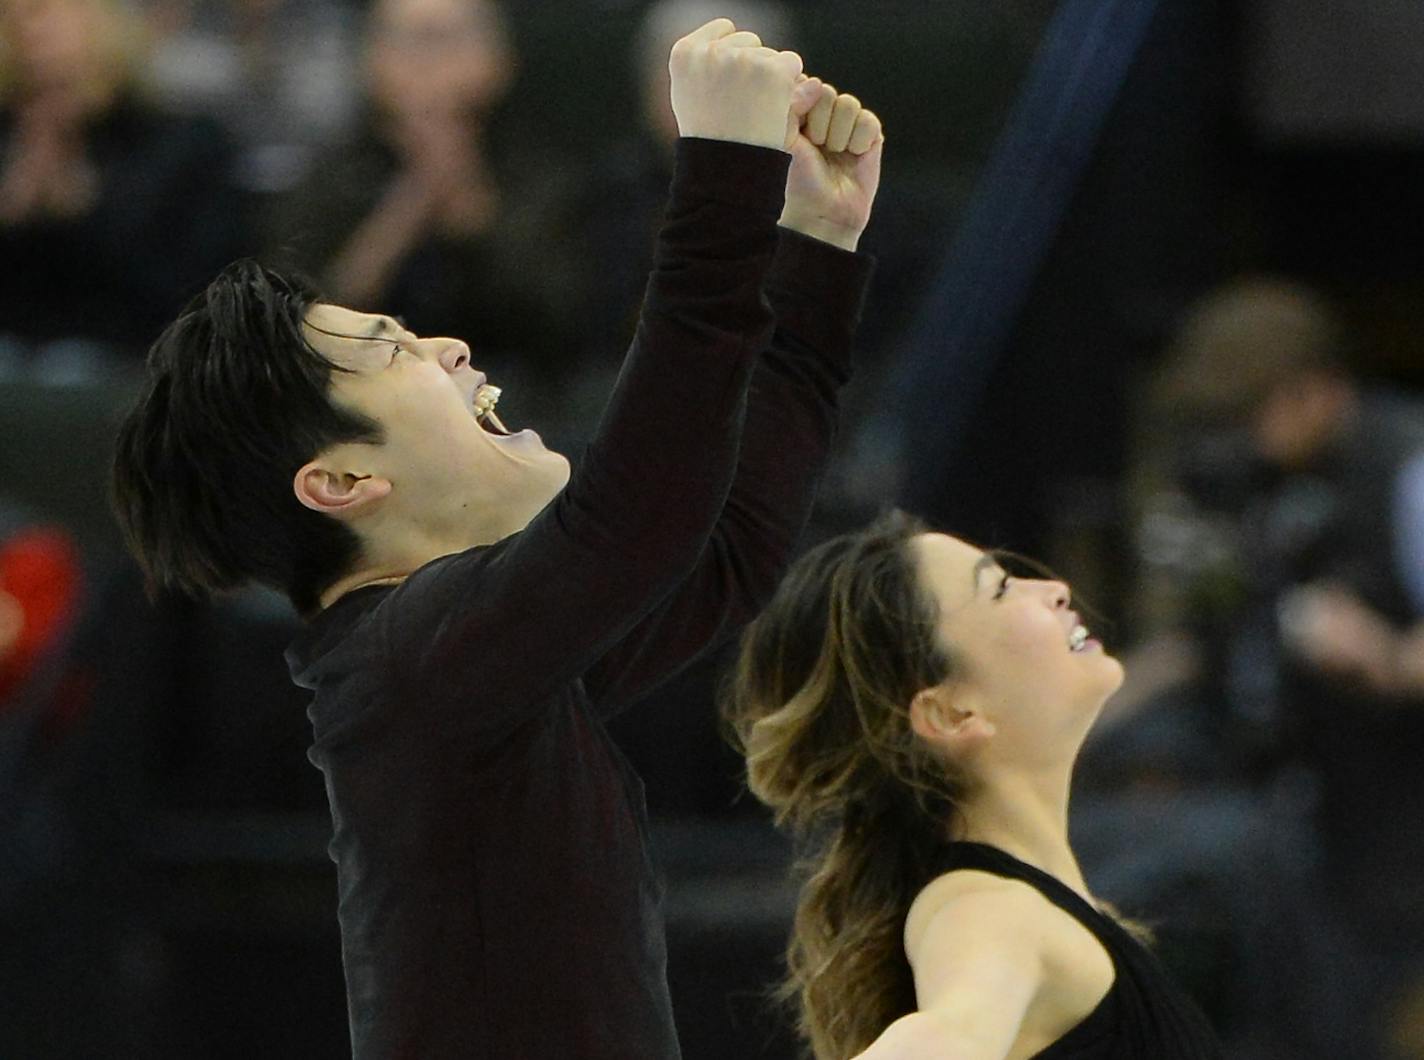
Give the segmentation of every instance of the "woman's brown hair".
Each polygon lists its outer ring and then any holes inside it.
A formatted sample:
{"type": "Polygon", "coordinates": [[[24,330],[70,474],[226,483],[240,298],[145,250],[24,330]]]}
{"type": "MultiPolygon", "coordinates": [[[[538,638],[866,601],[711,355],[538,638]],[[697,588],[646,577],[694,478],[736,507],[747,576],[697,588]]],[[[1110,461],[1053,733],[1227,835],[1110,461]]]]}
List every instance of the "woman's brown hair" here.
{"type": "Polygon", "coordinates": [[[797,1004],[799,1029],[817,1058],[841,1060],[867,1048],[889,1023],[916,1009],[914,983],[901,941],[905,916],[917,892],[934,874],[935,849],[946,840],[957,789],[947,764],[911,732],[908,707],[915,693],[949,678],[955,667],[937,635],[938,615],[934,599],[921,584],[911,541],[925,529],[911,517],[892,512],[864,530],[830,539],[796,562],[769,606],[744,634],[738,664],[725,692],[723,711],[745,756],[749,788],[802,843],[806,876],[787,953],[788,973],[779,995],[797,1004]]]}

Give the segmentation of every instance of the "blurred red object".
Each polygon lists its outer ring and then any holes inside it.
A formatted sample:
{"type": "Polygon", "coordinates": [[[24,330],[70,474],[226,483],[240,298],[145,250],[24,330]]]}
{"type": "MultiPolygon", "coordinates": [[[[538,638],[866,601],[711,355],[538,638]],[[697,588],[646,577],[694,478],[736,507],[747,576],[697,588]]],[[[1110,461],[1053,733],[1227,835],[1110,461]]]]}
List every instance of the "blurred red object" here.
{"type": "Polygon", "coordinates": [[[15,696],[78,617],[83,578],[77,549],[65,531],[51,527],[31,527],[16,533],[0,544],[0,713],[19,700],[15,696]]]}

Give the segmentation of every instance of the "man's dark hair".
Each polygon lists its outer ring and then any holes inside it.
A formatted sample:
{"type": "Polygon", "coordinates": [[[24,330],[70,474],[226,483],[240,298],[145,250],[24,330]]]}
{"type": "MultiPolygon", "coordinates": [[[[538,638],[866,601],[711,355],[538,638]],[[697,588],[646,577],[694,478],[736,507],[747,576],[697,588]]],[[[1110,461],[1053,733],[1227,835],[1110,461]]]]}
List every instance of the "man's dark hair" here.
{"type": "Polygon", "coordinates": [[[111,484],[111,499],[127,544],[144,571],[150,591],[174,590],[197,598],[254,581],[283,591],[304,616],[318,610],[320,593],[351,568],[360,551],[359,537],[341,522],[303,506],[291,486],[297,469],[329,446],[348,441],[381,441],[380,424],[337,407],[330,398],[331,373],[343,370],[309,345],[302,331],[303,318],[318,296],[309,284],[244,259],[227,267],[158,338],[148,354],[146,386],[119,430],[111,484]]]}

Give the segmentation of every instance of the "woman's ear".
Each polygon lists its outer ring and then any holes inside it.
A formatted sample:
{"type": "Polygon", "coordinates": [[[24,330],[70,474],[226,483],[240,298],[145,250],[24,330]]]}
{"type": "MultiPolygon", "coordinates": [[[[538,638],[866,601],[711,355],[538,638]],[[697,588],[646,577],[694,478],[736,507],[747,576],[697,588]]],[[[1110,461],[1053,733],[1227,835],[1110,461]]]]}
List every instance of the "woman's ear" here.
{"type": "Polygon", "coordinates": [[[305,507],[341,520],[350,520],[367,512],[391,491],[391,481],[372,475],[361,475],[335,470],[318,461],[311,461],[298,470],[293,481],[294,494],[305,507]]]}
{"type": "Polygon", "coordinates": [[[930,744],[957,756],[969,753],[986,743],[995,733],[995,727],[988,719],[969,705],[967,696],[955,696],[947,686],[940,685],[920,690],[912,699],[909,710],[912,731],[930,744]]]}

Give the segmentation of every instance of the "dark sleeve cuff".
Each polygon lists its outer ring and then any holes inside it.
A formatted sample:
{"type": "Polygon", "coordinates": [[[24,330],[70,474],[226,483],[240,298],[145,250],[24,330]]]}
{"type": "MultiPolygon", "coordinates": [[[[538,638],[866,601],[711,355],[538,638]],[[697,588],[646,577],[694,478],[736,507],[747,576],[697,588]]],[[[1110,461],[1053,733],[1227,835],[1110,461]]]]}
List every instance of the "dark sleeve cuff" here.
{"type": "Polygon", "coordinates": [[[777,244],[766,287],[780,326],[794,328],[798,334],[839,361],[848,359],[852,342],[863,312],[866,296],[876,263],[872,256],[843,249],[784,227],[779,227],[777,244]]]}
{"type": "Polygon", "coordinates": [[[779,217],[784,203],[786,181],[791,159],[788,153],[773,149],[726,141],[684,137],[676,141],[674,173],[670,198],[674,204],[698,200],[718,202],[774,218],[779,217]]]}

